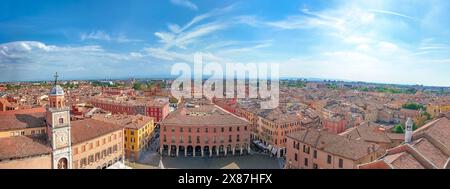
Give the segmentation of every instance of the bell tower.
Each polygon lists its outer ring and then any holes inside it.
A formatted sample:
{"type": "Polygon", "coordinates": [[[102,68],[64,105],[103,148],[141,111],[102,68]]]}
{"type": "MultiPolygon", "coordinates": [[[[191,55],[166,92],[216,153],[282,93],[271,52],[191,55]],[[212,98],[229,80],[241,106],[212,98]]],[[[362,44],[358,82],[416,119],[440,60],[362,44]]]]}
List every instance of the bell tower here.
{"type": "Polygon", "coordinates": [[[54,85],[49,94],[49,103],[47,107],[46,116],[47,129],[48,137],[50,140],[52,148],[52,165],[53,169],[72,169],[71,137],[70,116],[69,108],[65,106],[64,91],[62,87],[57,84],[59,75],[57,73],[54,75],[55,79],[54,85]]]}
{"type": "Polygon", "coordinates": [[[413,122],[410,117],[408,117],[406,122],[405,125],[405,143],[410,143],[412,141],[413,131],[413,122]]]}

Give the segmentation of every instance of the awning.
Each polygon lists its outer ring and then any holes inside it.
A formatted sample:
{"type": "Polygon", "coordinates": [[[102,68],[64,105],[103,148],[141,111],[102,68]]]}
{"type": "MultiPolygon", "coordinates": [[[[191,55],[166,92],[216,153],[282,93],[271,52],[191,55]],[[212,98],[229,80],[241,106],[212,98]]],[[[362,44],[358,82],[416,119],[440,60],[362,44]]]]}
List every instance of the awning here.
{"type": "Polygon", "coordinates": [[[107,168],[108,169],[132,169],[131,167],[127,166],[121,162],[119,161],[115,163],[107,168]]]}
{"type": "Polygon", "coordinates": [[[277,151],[278,151],[277,148],[273,148],[272,150],[272,154],[275,155],[276,155],[277,151]]]}

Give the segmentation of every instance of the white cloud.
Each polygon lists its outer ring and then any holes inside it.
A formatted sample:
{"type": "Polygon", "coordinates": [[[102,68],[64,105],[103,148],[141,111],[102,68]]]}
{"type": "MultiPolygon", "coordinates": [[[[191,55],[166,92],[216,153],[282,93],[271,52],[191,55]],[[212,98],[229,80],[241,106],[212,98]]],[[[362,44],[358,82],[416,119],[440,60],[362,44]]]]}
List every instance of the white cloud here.
{"type": "Polygon", "coordinates": [[[192,10],[198,10],[198,6],[190,1],[188,0],[170,0],[171,3],[175,5],[182,6],[186,7],[192,10]]]}
{"type": "Polygon", "coordinates": [[[0,44],[0,66],[4,72],[0,76],[0,80],[13,80],[40,79],[42,73],[55,71],[67,73],[71,73],[72,77],[79,76],[95,77],[101,75],[107,75],[111,73],[118,72],[132,68],[128,64],[133,64],[139,62],[145,62],[145,56],[140,56],[140,53],[133,52],[128,54],[124,53],[113,53],[106,50],[99,46],[63,46],[47,45],[41,42],[33,41],[15,41],[15,42],[0,44]]]}

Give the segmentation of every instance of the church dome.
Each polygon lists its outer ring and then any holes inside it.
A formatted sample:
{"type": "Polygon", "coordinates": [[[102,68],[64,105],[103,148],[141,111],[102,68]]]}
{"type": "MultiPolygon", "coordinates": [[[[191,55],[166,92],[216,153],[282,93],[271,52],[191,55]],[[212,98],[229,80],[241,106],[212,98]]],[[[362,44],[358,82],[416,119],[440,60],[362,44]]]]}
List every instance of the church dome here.
{"type": "Polygon", "coordinates": [[[60,95],[64,95],[64,91],[62,87],[58,85],[54,86],[51,90],[50,95],[53,96],[60,95]]]}

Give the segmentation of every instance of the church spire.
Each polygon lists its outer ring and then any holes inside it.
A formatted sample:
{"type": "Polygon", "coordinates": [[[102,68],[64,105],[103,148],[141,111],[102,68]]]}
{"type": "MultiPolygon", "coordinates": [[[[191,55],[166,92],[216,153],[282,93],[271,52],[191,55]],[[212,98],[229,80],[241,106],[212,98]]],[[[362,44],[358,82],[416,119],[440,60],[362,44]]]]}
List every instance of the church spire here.
{"type": "Polygon", "coordinates": [[[54,84],[56,87],[57,84],[57,80],[59,76],[57,71],[54,76],[55,80],[54,84]]]}

